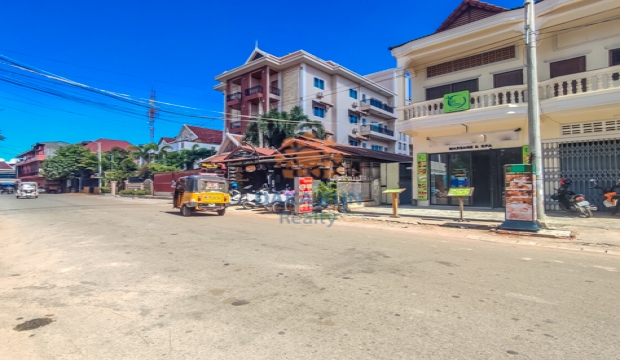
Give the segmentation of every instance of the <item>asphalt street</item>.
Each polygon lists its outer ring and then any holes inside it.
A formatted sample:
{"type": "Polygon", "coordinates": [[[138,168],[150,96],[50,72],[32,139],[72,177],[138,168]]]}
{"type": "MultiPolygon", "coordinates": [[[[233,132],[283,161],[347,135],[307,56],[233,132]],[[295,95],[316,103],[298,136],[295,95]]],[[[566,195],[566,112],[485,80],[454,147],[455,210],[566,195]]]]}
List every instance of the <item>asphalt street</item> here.
{"type": "Polygon", "coordinates": [[[463,229],[409,228],[341,222],[296,223],[289,218],[232,210],[224,216],[205,214],[184,218],[165,201],[142,201],[108,196],[62,195],[43,194],[39,199],[20,199],[0,194],[0,359],[620,359],[620,260],[617,256],[475,241],[462,238],[463,229]],[[38,318],[39,328],[24,330],[23,322],[38,318]]]}

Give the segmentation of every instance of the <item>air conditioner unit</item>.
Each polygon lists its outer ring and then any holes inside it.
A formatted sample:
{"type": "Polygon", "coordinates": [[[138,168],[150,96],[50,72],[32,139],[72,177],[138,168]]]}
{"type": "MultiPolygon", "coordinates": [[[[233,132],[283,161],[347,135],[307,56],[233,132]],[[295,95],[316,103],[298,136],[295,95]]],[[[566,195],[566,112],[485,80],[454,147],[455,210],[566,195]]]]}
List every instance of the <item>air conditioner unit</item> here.
{"type": "Polygon", "coordinates": [[[321,92],[317,92],[316,97],[320,99],[321,98],[323,98],[323,93],[321,92]]]}
{"type": "Polygon", "coordinates": [[[357,108],[358,107],[358,103],[357,102],[353,102],[352,105],[353,108],[357,108]]]}

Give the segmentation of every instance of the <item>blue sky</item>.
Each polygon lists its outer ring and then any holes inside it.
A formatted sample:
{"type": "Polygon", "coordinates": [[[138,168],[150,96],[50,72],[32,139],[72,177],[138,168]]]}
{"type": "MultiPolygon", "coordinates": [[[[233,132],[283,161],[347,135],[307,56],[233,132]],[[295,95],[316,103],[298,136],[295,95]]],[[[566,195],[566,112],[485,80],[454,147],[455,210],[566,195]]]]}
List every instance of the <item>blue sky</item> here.
{"type": "MultiPolygon", "coordinates": [[[[454,0],[377,2],[373,1],[341,1],[326,3],[299,3],[277,0],[267,2],[262,6],[253,1],[172,1],[66,0],[56,1],[30,0],[3,2],[0,14],[0,54],[38,68],[94,87],[130,95],[135,98],[148,98],[151,87],[156,91],[158,100],[198,108],[192,114],[217,117],[223,109],[222,95],[211,88],[216,84],[214,76],[242,64],[250,54],[257,39],[261,49],[279,56],[301,49],[327,60],[332,60],[361,74],[365,74],[393,67],[395,62],[387,48],[434,31],[462,0],[454,0]]],[[[75,142],[100,138],[123,139],[136,144],[148,143],[149,136],[146,113],[130,115],[63,99],[0,81],[0,130],[6,140],[0,142],[0,158],[10,158],[39,141],[61,141],[75,142]]],[[[222,128],[222,120],[170,115],[165,115],[156,122],[155,138],[177,135],[182,123],[222,128]]],[[[521,0],[495,0],[493,4],[510,8],[522,5],[521,0]]],[[[0,64],[0,71],[22,72],[0,64]]]]}

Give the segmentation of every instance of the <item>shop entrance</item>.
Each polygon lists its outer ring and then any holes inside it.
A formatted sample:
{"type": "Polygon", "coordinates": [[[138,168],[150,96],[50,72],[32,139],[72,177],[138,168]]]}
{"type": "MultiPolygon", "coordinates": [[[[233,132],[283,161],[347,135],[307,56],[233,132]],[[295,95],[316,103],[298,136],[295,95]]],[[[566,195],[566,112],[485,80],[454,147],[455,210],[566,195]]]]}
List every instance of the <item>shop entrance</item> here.
{"type": "Polygon", "coordinates": [[[429,154],[429,169],[430,201],[431,205],[459,205],[456,199],[446,196],[450,187],[475,187],[473,197],[464,198],[464,204],[468,206],[495,208],[505,206],[503,177],[503,167],[507,164],[517,164],[522,163],[522,148],[510,148],[506,149],[499,149],[439,154],[429,154]]]}

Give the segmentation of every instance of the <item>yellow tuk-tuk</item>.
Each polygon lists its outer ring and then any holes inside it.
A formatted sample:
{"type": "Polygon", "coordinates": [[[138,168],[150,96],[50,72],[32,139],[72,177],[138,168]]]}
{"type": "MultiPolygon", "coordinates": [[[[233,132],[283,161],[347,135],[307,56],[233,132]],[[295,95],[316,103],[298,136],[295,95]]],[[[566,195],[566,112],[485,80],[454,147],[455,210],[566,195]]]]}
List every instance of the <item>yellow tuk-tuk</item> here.
{"type": "Polygon", "coordinates": [[[228,185],[226,179],[218,176],[217,175],[193,175],[180,178],[176,184],[173,200],[173,207],[180,209],[181,215],[185,216],[189,216],[195,211],[215,211],[220,216],[224,215],[230,199],[228,191],[228,185]]]}

